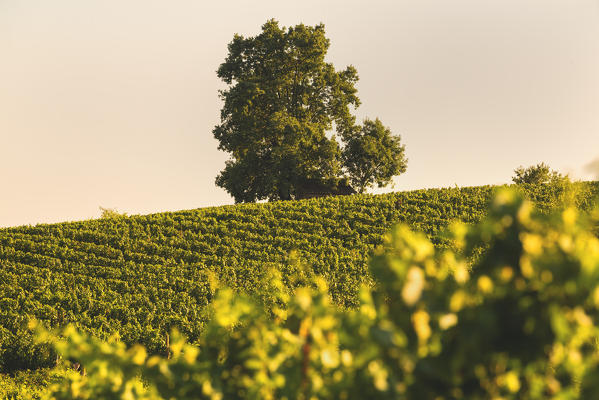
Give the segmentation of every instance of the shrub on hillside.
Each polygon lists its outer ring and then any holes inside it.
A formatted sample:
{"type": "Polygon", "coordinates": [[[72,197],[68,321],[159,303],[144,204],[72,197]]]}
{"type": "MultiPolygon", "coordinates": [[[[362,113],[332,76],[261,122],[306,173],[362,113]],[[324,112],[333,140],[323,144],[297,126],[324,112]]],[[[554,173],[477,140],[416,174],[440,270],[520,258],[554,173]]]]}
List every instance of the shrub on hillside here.
{"type": "Polygon", "coordinates": [[[101,214],[101,218],[117,218],[126,217],[128,213],[120,212],[113,208],[105,208],[100,206],[101,214]]]}
{"type": "MultiPolygon", "coordinates": [[[[536,213],[528,202],[506,191],[495,198],[489,216],[477,226],[454,225],[448,235],[459,251],[437,250],[426,237],[399,225],[370,265],[377,282],[374,289],[363,286],[357,309],[341,309],[330,301],[325,282],[318,277],[288,296],[280,279],[270,279],[269,290],[279,300],[271,303],[271,311],[251,298],[220,288],[212,304],[212,318],[204,330],[198,348],[175,336],[171,343],[171,359],[150,355],[140,346],[128,348],[118,340],[108,343],[79,334],[69,327],[55,346],[65,358],[78,358],[87,369],[87,376],[72,372],[63,383],[53,386],[48,398],[58,399],[117,398],[195,398],[218,399],[245,398],[334,398],[503,399],[598,398],[599,354],[596,347],[599,330],[599,241],[589,230],[588,222],[573,208],[548,216],[536,213]]],[[[40,341],[48,337],[41,332],[40,341]]]]}
{"type": "Polygon", "coordinates": [[[514,170],[515,175],[512,177],[512,181],[517,184],[533,184],[535,185],[551,183],[556,183],[563,179],[567,179],[567,177],[554,170],[551,170],[547,164],[543,163],[539,163],[539,164],[527,167],[520,166],[514,170]]]}

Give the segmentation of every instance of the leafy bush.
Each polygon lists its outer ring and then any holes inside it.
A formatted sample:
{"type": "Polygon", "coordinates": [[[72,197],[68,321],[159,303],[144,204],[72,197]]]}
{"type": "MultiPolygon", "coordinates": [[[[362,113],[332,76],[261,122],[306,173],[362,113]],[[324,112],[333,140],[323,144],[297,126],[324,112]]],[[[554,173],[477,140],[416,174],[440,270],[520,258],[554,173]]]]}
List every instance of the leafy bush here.
{"type": "Polygon", "coordinates": [[[128,213],[120,212],[113,208],[105,208],[100,206],[101,214],[101,218],[115,218],[126,217],[128,213]]]}
{"type": "Polygon", "coordinates": [[[557,183],[561,180],[569,178],[552,169],[546,164],[541,162],[539,164],[525,168],[522,165],[514,170],[515,175],[512,177],[512,181],[517,184],[533,184],[535,185],[551,183],[557,183]]]}
{"type": "MultiPolygon", "coordinates": [[[[121,341],[104,342],[67,328],[55,348],[66,358],[78,358],[86,368],[87,376],[70,372],[64,382],[52,386],[48,399],[134,398],[199,398],[214,399],[261,398],[302,399],[321,398],[496,399],[598,398],[599,355],[596,344],[599,333],[599,240],[590,231],[590,222],[573,207],[546,216],[533,210],[532,205],[513,193],[504,191],[495,198],[488,217],[474,227],[454,223],[447,236],[457,250],[437,249],[423,234],[411,232],[404,224],[395,229],[370,263],[376,286],[361,285],[357,308],[341,308],[331,301],[326,281],[318,276],[289,296],[278,270],[271,271],[267,281],[274,300],[267,308],[261,301],[220,288],[209,308],[210,317],[196,347],[175,334],[171,343],[172,357],[150,356],[142,346],[127,347],[121,341]]],[[[48,340],[48,334],[39,333],[40,340],[48,340]]]]}

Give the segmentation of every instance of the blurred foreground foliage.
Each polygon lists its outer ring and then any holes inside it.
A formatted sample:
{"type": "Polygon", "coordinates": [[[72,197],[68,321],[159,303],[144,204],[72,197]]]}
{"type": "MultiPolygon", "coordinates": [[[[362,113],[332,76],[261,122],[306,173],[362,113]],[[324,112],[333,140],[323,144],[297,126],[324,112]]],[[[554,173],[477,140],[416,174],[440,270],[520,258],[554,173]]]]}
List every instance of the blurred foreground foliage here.
{"type": "Polygon", "coordinates": [[[438,249],[424,236],[401,225],[394,229],[369,264],[376,285],[360,287],[358,307],[345,309],[331,301],[324,278],[305,275],[296,290],[287,289],[278,271],[270,270],[263,283],[270,295],[260,300],[219,287],[209,308],[210,318],[197,343],[191,344],[174,331],[170,343],[171,358],[151,354],[142,346],[128,347],[117,338],[105,342],[68,327],[58,335],[36,328],[39,342],[52,342],[63,360],[77,360],[85,367],[86,375],[70,370],[62,382],[51,385],[45,399],[230,399],[241,398],[266,399],[548,399],[599,398],[599,353],[596,346],[599,333],[599,241],[592,231],[599,219],[599,210],[589,216],[571,207],[543,215],[514,191],[502,191],[495,197],[487,217],[472,227],[458,222],[449,228],[447,236],[454,248],[438,249]]]}

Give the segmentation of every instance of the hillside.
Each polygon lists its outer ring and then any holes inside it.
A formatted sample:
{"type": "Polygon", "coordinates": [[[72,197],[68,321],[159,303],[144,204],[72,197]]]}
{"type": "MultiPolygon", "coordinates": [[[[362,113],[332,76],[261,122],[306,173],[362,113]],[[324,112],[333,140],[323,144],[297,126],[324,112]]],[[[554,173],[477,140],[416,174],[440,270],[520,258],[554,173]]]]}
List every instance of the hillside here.
{"type": "MultiPolygon", "coordinates": [[[[269,266],[280,268],[285,279],[297,271],[297,263],[288,261],[290,251],[297,250],[297,256],[312,272],[323,275],[329,282],[334,299],[343,304],[354,305],[358,284],[369,279],[367,260],[390,227],[399,222],[407,223],[413,229],[425,232],[437,246],[448,246],[440,234],[451,220],[479,221],[496,187],[482,187],[424,190],[377,195],[363,195],[261,204],[248,204],[137,216],[91,220],[87,221],[0,229],[0,335],[1,367],[4,371],[43,365],[43,355],[24,354],[28,348],[21,338],[27,319],[34,317],[53,326],[71,322],[101,338],[117,331],[125,343],[141,342],[157,353],[164,348],[164,333],[176,325],[193,341],[197,337],[205,321],[204,306],[210,302],[214,277],[239,290],[260,293],[261,284],[269,266]]],[[[558,203],[562,188],[544,186],[523,189],[542,209],[558,203]]],[[[577,184],[577,202],[581,208],[589,207],[591,198],[599,193],[599,182],[577,184]]]]}

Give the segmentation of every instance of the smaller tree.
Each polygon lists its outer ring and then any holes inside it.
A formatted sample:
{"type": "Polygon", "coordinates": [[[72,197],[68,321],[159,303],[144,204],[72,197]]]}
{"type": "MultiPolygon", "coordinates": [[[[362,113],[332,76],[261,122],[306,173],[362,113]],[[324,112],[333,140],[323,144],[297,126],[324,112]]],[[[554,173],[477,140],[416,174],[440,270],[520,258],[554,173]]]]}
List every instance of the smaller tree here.
{"type": "Polygon", "coordinates": [[[405,156],[405,146],[401,144],[401,136],[392,134],[389,128],[384,126],[378,118],[373,121],[369,119],[365,120],[362,126],[347,133],[345,138],[346,145],[343,151],[344,165],[348,173],[351,185],[362,194],[367,188],[376,185],[382,188],[391,182],[392,177],[405,172],[407,167],[407,160],[405,156]]]}
{"type": "Polygon", "coordinates": [[[536,165],[525,168],[522,165],[514,170],[515,175],[512,178],[513,182],[517,184],[542,184],[559,181],[565,177],[555,170],[551,170],[549,166],[543,162],[536,165]]]}
{"type": "Polygon", "coordinates": [[[114,208],[105,208],[100,206],[101,214],[101,218],[105,219],[109,218],[113,218],[126,217],[128,213],[122,213],[120,212],[114,208]]]}

